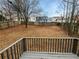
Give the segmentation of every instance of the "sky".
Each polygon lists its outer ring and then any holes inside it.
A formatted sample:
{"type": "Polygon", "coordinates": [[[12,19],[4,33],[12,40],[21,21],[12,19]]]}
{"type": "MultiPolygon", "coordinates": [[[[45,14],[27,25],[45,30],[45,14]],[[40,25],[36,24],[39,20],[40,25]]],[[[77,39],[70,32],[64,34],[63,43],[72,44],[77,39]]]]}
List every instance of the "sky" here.
{"type": "Polygon", "coordinates": [[[61,14],[56,13],[56,11],[58,8],[57,7],[59,2],[60,4],[60,0],[39,0],[40,7],[42,8],[45,15],[49,17],[59,16],[61,14]]]}
{"type": "MultiPolygon", "coordinates": [[[[56,13],[56,12],[58,9],[58,4],[62,1],[60,0],[39,0],[39,4],[43,11],[43,14],[49,17],[59,16],[60,14],[56,13]]],[[[61,11],[59,12],[61,13],[61,11]]],[[[0,0],[0,1],[1,1],[2,0],[0,0]]],[[[0,5],[0,7],[1,7],[1,6],[0,5]]]]}

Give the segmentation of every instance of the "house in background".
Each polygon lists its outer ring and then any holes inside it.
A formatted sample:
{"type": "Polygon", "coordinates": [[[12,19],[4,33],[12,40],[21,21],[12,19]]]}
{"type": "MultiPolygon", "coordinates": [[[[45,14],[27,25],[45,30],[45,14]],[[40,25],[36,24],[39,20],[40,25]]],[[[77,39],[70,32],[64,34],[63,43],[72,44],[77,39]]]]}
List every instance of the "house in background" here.
{"type": "Polygon", "coordinates": [[[51,17],[49,18],[49,22],[55,22],[60,23],[65,22],[65,18],[60,16],[54,16],[56,17],[51,17]]]}
{"type": "Polygon", "coordinates": [[[38,16],[40,17],[36,17],[36,22],[39,23],[47,23],[48,21],[48,17],[46,16],[38,16]]]}

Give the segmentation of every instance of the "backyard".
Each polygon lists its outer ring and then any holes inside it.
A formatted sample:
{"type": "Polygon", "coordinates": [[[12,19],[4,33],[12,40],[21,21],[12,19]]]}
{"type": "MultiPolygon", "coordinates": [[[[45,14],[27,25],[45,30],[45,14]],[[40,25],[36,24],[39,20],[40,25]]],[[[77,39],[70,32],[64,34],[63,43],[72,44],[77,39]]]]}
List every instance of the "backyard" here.
{"type": "Polygon", "coordinates": [[[27,27],[26,29],[24,25],[18,25],[18,26],[6,29],[2,30],[0,30],[0,48],[4,48],[15,42],[17,40],[23,37],[67,37],[68,36],[66,32],[67,31],[64,31],[61,27],[55,26],[42,26],[32,25],[28,25],[28,29],[27,27]]]}

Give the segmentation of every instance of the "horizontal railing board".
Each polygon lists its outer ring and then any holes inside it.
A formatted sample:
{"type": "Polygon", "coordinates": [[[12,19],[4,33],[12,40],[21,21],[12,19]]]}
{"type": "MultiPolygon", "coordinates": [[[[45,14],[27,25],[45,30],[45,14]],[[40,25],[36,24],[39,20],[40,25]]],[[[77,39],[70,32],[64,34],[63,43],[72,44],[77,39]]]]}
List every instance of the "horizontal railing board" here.
{"type": "Polygon", "coordinates": [[[78,39],[79,41],[79,38],[75,37],[24,37],[27,39],[34,38],[38,39],[36,38],[40,38],[41,39],[42,38],[43,39],[47,38],[45,39],[78,39]]]}

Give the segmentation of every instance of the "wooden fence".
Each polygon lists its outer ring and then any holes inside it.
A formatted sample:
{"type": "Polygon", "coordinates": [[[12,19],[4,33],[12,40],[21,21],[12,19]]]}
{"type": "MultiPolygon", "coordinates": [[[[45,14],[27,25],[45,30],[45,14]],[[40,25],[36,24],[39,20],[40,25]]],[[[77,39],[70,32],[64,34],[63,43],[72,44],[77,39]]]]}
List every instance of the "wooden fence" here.
{"type": "Polygon", "coordinates": [[[13,27],[19,25],[19,22],[17,21],[12,21],[10,22],[0,22],[0,29],[4,29],[9,27],[13,27]]]}

